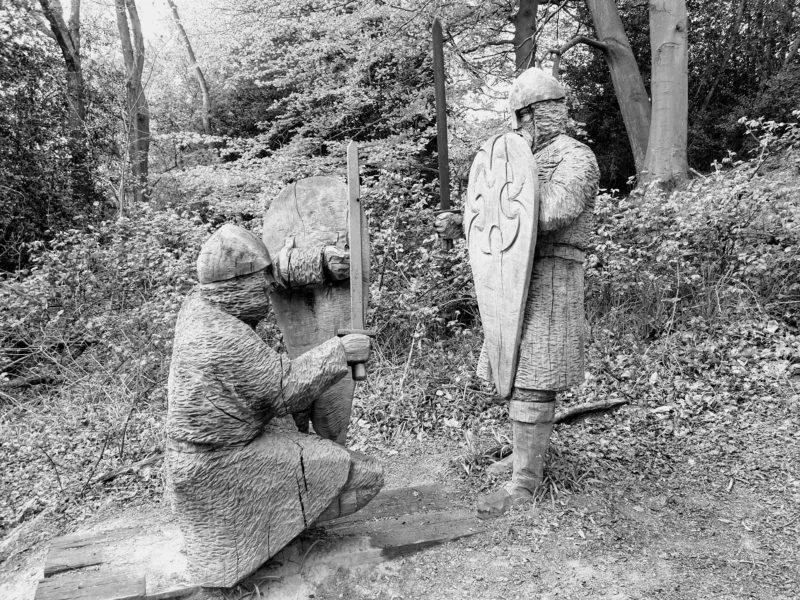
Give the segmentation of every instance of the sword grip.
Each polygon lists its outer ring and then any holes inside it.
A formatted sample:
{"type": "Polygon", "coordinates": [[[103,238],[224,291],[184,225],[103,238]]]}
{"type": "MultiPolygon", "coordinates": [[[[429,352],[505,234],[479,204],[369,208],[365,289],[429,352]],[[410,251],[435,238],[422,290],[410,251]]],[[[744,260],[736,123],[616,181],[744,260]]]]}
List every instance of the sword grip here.
{"type": "Polygon", "coordinates": [[[364,363],[358,363],[351,366],[352,373],[352,377],[354,381],[362,381],[366,380],[367,376],[366,368],[364,363]]]}
{"type": "MultiPolygon", "coordinates": [[[[367,376],[366,367],[364,363],[356,363],[351,365],[351,370],[353,381],[365,381],[367,376]]],[[[341,337],[350,334],[363,334],[373,338],[377,335],[375,330],[363,329],[337,329],[336,336],[341,337]]]]}

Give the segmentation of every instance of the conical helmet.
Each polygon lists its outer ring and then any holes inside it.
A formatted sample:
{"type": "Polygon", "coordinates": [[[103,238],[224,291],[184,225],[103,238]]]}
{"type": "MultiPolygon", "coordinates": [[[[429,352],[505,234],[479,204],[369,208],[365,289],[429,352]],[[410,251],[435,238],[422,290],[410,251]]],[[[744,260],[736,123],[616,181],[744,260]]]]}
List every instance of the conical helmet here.
{"type": "Polygon", "coordinates": [[[565,92],[558,80],[548,73],[536,67],[528,69],[518,76],[512,85],[509,95],[509,107],[511,118],[512,128],[517,130],[520,126],[516,112],[534,103],[549,100],[556,100],[565,98],[565,92]]]}
{"type": "Polygon", "coordinates": [[[227,223],[214,232],[201,248],[197,263],[197,271],[199,283],[204,284],[228,280],[260,271],[272,264],[267,248],[259,238],[250,232],[231,223],[227,223]]]}

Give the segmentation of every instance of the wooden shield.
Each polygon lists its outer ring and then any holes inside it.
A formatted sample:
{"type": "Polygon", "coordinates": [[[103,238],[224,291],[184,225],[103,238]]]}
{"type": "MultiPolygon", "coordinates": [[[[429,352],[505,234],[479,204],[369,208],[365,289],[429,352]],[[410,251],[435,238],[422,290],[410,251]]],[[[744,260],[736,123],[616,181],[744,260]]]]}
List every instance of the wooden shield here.
{"type": "MultiPolygon", "coordinates": [[[[334,246],[348,251],[348,187],[343,181],[335,177],[311,177],[290,184],[273,200],[264,217],[263,240],[273,259],[287,243],[298,249],[334,246]]],[[[337,330],[350,328],[350,280],[271,292],[270,300],[290,357],[294,358],[336,335],[337,330]]],[[[312,406],[311,418],[315,431],[321,436],[344,444],[352,406],[354,382],[348,370],[348,375],[322,395],[312,406]]],[[[369,287],[369,245],[367,236],[364,243],[362,256],[366,297],[369,287]]],[[[368,235],[365,227],[361,237],[368,235]]],[[[302,427],[302,417],[297,424],[302,427]]]]}
{"type": "Polygon", "coordinates": [[[470,172],[467,198],[464,211],[464,224],[469,255],[484,332],[484,347],[497,393],[504,398],[509,396],[513,386],[525,309],[534,256],[539,208],[537,169],[530,147],[522,137],[513,132],[494,136],[484,143],[474,159],[470,172]]]}

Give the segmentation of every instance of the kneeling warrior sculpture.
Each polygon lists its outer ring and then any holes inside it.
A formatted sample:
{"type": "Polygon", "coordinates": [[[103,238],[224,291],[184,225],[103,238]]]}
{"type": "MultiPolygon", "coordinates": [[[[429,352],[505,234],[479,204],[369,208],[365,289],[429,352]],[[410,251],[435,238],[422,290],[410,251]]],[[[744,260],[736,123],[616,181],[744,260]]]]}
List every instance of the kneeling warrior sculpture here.
{"type": "Polygon", "coordinates": [[[500,515],[516,504],[530,499],[543,479],[544,456],[552,433],[556,393],[582,382],[584,375],[584,251],[590,232],[590,220],[598,188],[599,174],[596,158],[587,146],[565,135],[567,116],[564,90],[555,78],[534,67],[519,75],[510,90],[509,105],[514,132],[492,137],[478,153],[472,166],[464,215],[464,225],[485,337],[477,373],[494,383],[499,395],[511,398],[509,410],[513,431],[513,473],[511,481],[499,490],[478,500],[478,512],[488,516],[500,515]]]}
{"type": "Polygon", "coordinates": [[[382,485],[382,470],[377,461],[322,438],[298,432],[290,419],[277,419],[306,409],[349,372],[348,364],[367,361],[370,344],[367,335],[351,335],[330,339],[292,360],[270,349],[252,329],[268,312],[267,292],[272,280],[272,263],[264,243],[248,231],[225,224],[203,245],[198,261],[198,286],[184,303],[178,317],[168,388],[167,449],[167,491],[185,540],[190,576],[204,586],[228,587],[247,576],[315,521],[355,512],[372,499],[382,485]]]}

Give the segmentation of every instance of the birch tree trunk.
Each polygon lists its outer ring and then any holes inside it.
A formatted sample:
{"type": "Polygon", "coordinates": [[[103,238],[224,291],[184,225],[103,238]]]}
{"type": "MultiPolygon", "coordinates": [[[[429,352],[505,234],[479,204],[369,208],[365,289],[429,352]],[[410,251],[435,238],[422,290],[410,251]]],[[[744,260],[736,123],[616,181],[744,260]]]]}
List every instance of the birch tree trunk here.
{"type": "Polygon", "coordinates": [[[602,50],[608,66],[635,162],[637,173],[641,174],[644,168],[651,123],[651,108],[650,101],[635,58],[614,0],[585,0],[591,15],[597,39],[603,45],[602,50]]]}
{"type": "MultiPolygon", "coordinates": [[[[128,156],[133,177],[133,193],[136,203],[146,199],[150,136],[149,118],[149,110],[142,82],[142,76],[144,64],[144,45],[140,22],[134,0],[115,0],[117,21],[126,71],[125,87],[126,94],[128,148],[128,156]]],[[[120,200],[121,213],[125,210],[124,203],[125,191],[121,189],[120,200]]]]}
{"type": "Polygon", "coordinates": [[[535,39],[537,10],[539,5],[539,0],[520,0],[520,5],[518,11],[510,19],[514,26],[514,36],[513,40],[515,51],[516,72],[519,73],[534,65],[535,53],[536,46],[535,39]]]}
{"type": "Polygon", "coordinates": [[[211,133],[210,121],[211,101],[207,82],[201,69],[198,63],[189,39],[180,19],[177,7],[174,0],[166,0],[172,12],[174,22],[186,49],[190,64],[190,67],[194,69],[196,78],[201,91],[202,103],[202,109],[201,116],[204,133],[209,134],[211,133]]]}
{"type": "Polygon", "coordinates": [[[645,184],[657,181],[663,189],[672,189],[682,183],[687,177],[688,165],[687,152],[688,104],[688,45],[687,36],[688,20],[685,0],[649,0],[651,49],[652,53],[652,118],[643,175],[639,182],[645,184]]]}

